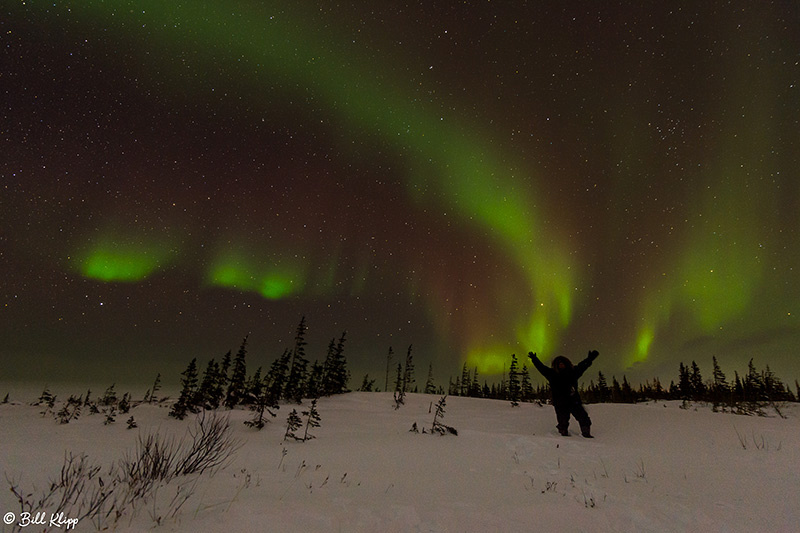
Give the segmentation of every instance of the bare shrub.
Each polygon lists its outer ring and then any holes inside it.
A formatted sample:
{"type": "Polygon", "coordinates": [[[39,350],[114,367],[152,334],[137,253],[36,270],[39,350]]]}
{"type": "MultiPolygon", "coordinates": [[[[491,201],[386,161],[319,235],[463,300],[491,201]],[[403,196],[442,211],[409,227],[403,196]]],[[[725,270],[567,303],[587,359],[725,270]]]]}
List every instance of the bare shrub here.
{"type": "Polygon", "coordinates": [[[49,489],[34,497],[34,491],[27,492],[20,489],[17,482],[7,478],[12,493],[16,496],[22,513],[47,508],[79,520],[87,519],[93,522],[97,529],[105,529],[116,524],[125,516],[133,517],[141,506],[153,501],[152,518],[159,525],[165,517],[174,517],[194,492],[199,476],[225,466],[242,444],[232,437],[228,419],[214,413],[202,413],[181,440],[153,433],[138,437],[135,450],[126,453],[108,469],[105,482],[101,474],[101,467],[91,462],[86,455],[66,454],[59,476],[50,483],[49,489]],[[175,496],[171,500],[165,513],[157,513],[155,499],[158,491],[175,479],[189,476],[195,478],[178,482],[175,496]]]}

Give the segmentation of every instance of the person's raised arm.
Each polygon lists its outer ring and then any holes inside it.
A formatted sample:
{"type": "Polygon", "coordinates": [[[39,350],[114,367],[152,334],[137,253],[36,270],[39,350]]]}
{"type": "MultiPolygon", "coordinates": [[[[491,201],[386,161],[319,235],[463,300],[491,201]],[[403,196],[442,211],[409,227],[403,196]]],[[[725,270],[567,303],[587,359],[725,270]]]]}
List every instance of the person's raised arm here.
{"type": "Polygon", "coordinates": [[[536,369],[546,378],[550,378],[552,374],[552,369],[543,364],[537,357],[536,353],[530,352],[528,355],[536,369]]]}
{"type": "Polygon", "coordinates": [[[594,360],[598,357],[599,353],[597,350],[592,350],[588,352],[587,358],[580,362],[575,368],[577,376],[581,376],[591,365],[594,360]]]}

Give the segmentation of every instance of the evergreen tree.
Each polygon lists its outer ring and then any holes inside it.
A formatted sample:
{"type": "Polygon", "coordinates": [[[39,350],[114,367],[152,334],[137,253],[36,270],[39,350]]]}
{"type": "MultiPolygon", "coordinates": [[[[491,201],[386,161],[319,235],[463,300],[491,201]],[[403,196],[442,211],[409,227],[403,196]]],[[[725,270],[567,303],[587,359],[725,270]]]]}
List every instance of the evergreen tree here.
{"type": "Polygon", "coordinates": [[[284,391],[288,373],[291,355],[291,351],[286,349],[281,356],[274,361],[271,366],[266,379],[270,394],[276,400],[284,396],[284,391]]]}
{"type": "Polygon", "coordinates": [[[519,406],[521,391],[518,369],[518,365],[516,355],[512,353],[511,359],[511,363],[509,371],[508,392],[508,399],[513,407],[519,406]]]}
{"type": "Polygon", "coordinates": [[[414,375],[414,368],[412,352],[412,345],[409,345],[405,362],[405,367],[403,375],[403,391],[404,393],[412,391],[412,386],[415,382],[414,375]]]}
{"type": "Polygon", "coordinates": [[[219,371],[219,366],[213,357],[207,364],[199,387],[192,403],[205,409],[215,409],[219,407],[219,399],[215,393],[215,388],[217,383],[219,371]]]}
{"type": "Polygon", "coordinates": [[[472,380],[469,391],[469,397],[480,397],[482,396],[481,392],[481,388],[478,379],[478,370],[477,365],[473,371],[472,376],[472,380]]]}
{"type": "Polygon", "coordinates": [[[431,434],[437,433],[443,435],[449,433],[455,435],[459,435],[456,429],[447,425],[442,422],[445,412],[446,396],[443,396],[436,405],[434,416],[431,428],[431,434]]]}
{"type": "Polygon", "coordinates": [[[285,442],[288,438],[292,438],[296,440],[300,440],[295,433],[302,425],[302,421],[297,413],[296,409],[292,409],[287,418],[287,429],[284,436],[284,440],[285,442]]]}
{"type": "Polygon", "coordinates": [[[402,364],[398,362],[395,383],[395,392],[404,392],[403,373],[402,368],[402,364]]]}
{"type": "Polygon", "coordinates": [[[115,384],[111,384],[106,390],[103,396],[100,401],[101,405],[108,406],[117,404],[117,397],[115,389],[115,384]]]}
{"type": "Polygon", "coordinates": [[[764,392],[765,388],[761,374],[756,369],[752,357],[748,364],[748,372],[745,377],[743,385],[744,391],[744,400],[746,404],[749,404],[750,410],[757,411],[759,407],[759,402],[764,399],[764,392]]]}
{"type": "Polygon", "coordinates": [[[466,362],[464,362],[462,370],[462,374],[460,380],[460,385],[461,383],[459,394],[461,396],[468,396],[469,392],[469,386],[471,382],[469,371],[468,371],[466,362]]]}
{"type": "Polygon", "coordinates": [[[725,375],[722,371],[715,356],[712,356],[712,372],[713,382],[710,394],[715,411],[718,406],[725,404],[725,401],[728,396],[729,388],[725,375]]]}
{"type": "Polygon", "coordinates": [[[248,381],[245,387],[246,392],[242,403],[249,405],[255,404],[261,395],[264,384],[262,376],[262,367],[258,367],[255,373],[248,381]]]}
{"type": "Polygon", "coordinates": [[[223,357],[221,364],[219,366],[219,372],[217,376],[217,381],[215,389],[215,394],[219,405],[221,405],[225,397],[225,394],[228,388],[228,373],[230,368],[232,357],[232,352],[229,350],[223,357]]]}
{"type": "Polygon", "coordinates": [[[610,390],[605,377],[601,370],[598,373],[598,381],[597,385],[598,397],[598,401],[603,402],[608,402],[610,398],[610,390]]]}
{"type": "Polygon", "coordinates": [[[245,336],[238,352],[234,359],[231,376],[228,385],[225,401],[225,406],[231,409],[240,404],[245,398],[247,373],[246,368],[246,347],[248,336],[245,336]]]}
{"type": "Polygon", "coordinates": [[[625,403],[634,403],[634,398],[633,391],[625,375],[623,375],[623,381],[621,387],[621,401],[625,403]]]}
{"type": "Polygon", "coordinates": [[[533,389],[529,371],[525,363],[523,363],[521,375],[521,400],[525,402],[530,402],[533,398],[533,389]]]}
{"type": "Polygon", "coordinates": [[[762,374],[762,381],[764,389],[764,398],[778,413],[782,417],[784,417],[776,403],[784,401],[788,399],[787,390],[783,383],[770,368],[767,364],[762,374]]]}
{"type": "Polygon", "coordinates": [[[744,388],[741,380],[739,376],[737,371],[734,371],[734,383],[732,389],[732,404],[739,404],[744,401],[744,388]]]}
{"type": "Polygon", "coordinates": [[[305,316],[303,316],[297,328],[295,339],[295,344],[288,376],[285,387],[284,395],[287,400],[294,401],[299,404],[304,396],[305,391],[303,389],[307,379],[307,373],[308,361],[305,355],[305,347],[307,343],[305,340],[305,336],[307,329],[305,316]]]}
{"type": "Polygon", "coordinates": [[[679,367],[679,380],[678,387],[681,397],[685,401],[691,398],[693,393],[690,375],[689,372],[689,368],[685,366],[681,361],[679,367]]]}
{"type": "Polygon", "coordinates": [[[178,401],[173,406],[169,415],[180,420],[184,419],[187,413],[194,410],[194,405],[192,401],[195,397],[198,379],[197,373],[196,358],[193,358],[185,371],[182,373],[183,377],[181,381],[182,387],[178,401]]]}
{"type": "Polygon", "coordinates": [[[317,398],[324,393],[324,379],[325,375],[324,366],[315,360],[311,367],[305,389],[309,398],[317,398]]]}
{"type": "Polygon", "coordinates": [[[309,431],[310,428],[316,428],[320,427],[321,418],[316,408],[317,399],[313,399],[311,403],[310,407],[308,411],[303,411],[302,414],[307,417],[307,419],[303,438],[301,439],[304,441],[315,438],[315,436],[310,434],[309,431]]]}
{"type": "Polygon", "coordinates": [[[359,390],[363,392],[372,392],[375,384],[376,379],[369,379],[369,374],[365,374],[360,387],[359,386],[359,390]]]}
{"type": "Polygon", "coordinates": [[[157,393],[161,388],[161,377],[160,373],[158,373],[150,390],[149,403],[155,403],[158,401],[157,397],[157,393]]]}
{"type": "Polygon", "coordinates": [[[254,414],[253,419],[244,422],[245,425],[259,430],[263,428],[266,422],[265,416],[265,412],[274,417],[276,416],[275,410],[279,409],[277,402],[277,397],[273,396],[265,378],[257,389],[258,395],[250,407],[254,414]]]}
{"type": "Polygon", "coordinates": [[[56,396],[52,394],[46,385],[43,391],[37,401],[32,405],[38,406],[43,405],[51,409],[54,407],[56,396]]]}
{"type": "Polygon", "coordinates": [[[434,394],[436,390],[433,378],[433,374],[432,363],[429,363],[429,370],[424,391],[425,394],[434,394]]]}
{"type": "Polygon", "coordinates": [[[485,379],[482,391],[482,397],[487,398],[491,398],[492,396],[492,391],[488,384],[487,383],[485,379]]]}
{"type": "Polygon", "coordinates": [[[130,393],[125,392],[121,400],[119,401],[118,406],[119,411],[123,414],[127,414],[130,409],[130,393]]]}
{"type": "Polygon", "coordinates": [[[347,383],[349,379],[349,374],[346,367],[346,360],[343,355],[344,345],[346,338],[346,331],[344,331],[334,348],[332,339],[329,349],[328,354],[325,361],[322,392],[327,396],[343,393],[347,391],[347,383]]]}
{"type": "Polygon", "coordinates": [[[460,382],[458,377],[456,380],[454,383],[451,375],[448,382],[448,395],[454,396],[458,396],[460,389],[460,382]]]}
{"type": "Polygon", "coordinates": [[[663,399],[665,395],[664,390],[660,381],[656,376],[653,383],[654,395],[654,399],[663,399]]]}
{"type": "Polygon", "coordinates": [[[385,386],[384,390],[387,391],[389,390],[388,382],[391,362],[394,356],[393,350],[391,346],[390,346],[388,350],[387,356],[386,377],[385,382],[385,386]]]}
{"type": "Polygon", "coordinates": [[[705,386],[698,366],[695,361],[692,361],[691,366],[690,382],[691,384],[692,397],[694,401],[705,401],[705,386]]]}
{"type": "Polygon", "coordinates": [[[617,403],[622,402],[622,390],[620,385],[615,376],[612,375],[612,388],[611,401],[617,403]]]}

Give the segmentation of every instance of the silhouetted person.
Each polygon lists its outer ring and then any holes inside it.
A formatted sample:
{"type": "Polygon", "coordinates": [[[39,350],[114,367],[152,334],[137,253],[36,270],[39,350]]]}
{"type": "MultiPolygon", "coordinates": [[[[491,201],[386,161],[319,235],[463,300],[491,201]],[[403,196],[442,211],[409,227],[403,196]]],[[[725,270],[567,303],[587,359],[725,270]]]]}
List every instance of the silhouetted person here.
{"type": "Polygon", "coordinates": [[[595,350],[591,350],[586,358],[574,367],[569,359],[563,356],[556,357],[552,362],[552,368],[545,365],[538,359],[535,353],[529,352],[529,356],[537,370],[549,381],[552,395],[552,402],[556,412],[558,430],[561,435],[568,436],[568,428],[571,415],[575,417],[580,426],[583,437],[592,438],[590,430],[591,421],[583,405],[578,392],[578,380],[600,353],[595,350]]]}

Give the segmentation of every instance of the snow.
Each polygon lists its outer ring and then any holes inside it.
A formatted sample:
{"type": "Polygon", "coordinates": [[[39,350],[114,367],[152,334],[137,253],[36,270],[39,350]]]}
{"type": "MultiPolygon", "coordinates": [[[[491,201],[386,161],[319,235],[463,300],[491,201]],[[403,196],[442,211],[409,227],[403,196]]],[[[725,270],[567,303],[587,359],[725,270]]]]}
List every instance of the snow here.
{"type": "MultiPolygon", "coordinates": [[[[595,439],[582,439],[573,420],[570,438],[557,435],[553,407],[448,396],[444,423],[457,429],[458,435],[435,435],[409,432],[413,424],[429,430],[438,396],[408,394],[405,405],[396,410],[390,393],[352,393],[318,400],[322,426],[311,431],[317,437],[305,442],[283,441],[288,412],[299,406],[284,405],[261,432],[243,425],[252,415],[246,410],[220,411],[229,417],[233,434],[242,444],[227,466],[211,474],[175,480],[159,489],[154,498],[119,519],[116,531],[150,530],[203,532],[262,531],[431,531],[490,531],[781,532],[800,531],[800,411],[795,403],[783,411],[788,417],[750,417],[714,412],[707,405],[682,409],[679,402],[589,405],[595,439]],[[191,491],[191,497],[170,517],[177,488],[191,491]]],[[[124,422],[129,415],[118,415],[116,424],[103,425],[103,416],[86,414],[66,425],[39,414],[42,408],[14,401],[0,406],[0,471],[24,489],[42,489],[59,474],[66,452],[85,453],[104,468],[135,447],[137,435],[152,432],[180,437],[193,425],[190,418],[180,421],[169,418],[167,406],[139,405],[130,411],[140,427],[130,430],[124,422]]],[[[18,524],[20,508],[6,481],[0,495],[0,514],[13,513],[18,524]]],[[[89,531],[96,529],[86,518],[74,530],[89,531]]],[[[20,529],[41,532],[42,525],[20,529]]],[[[49,515],[54,509],[33,509],[49,515]]]]}

